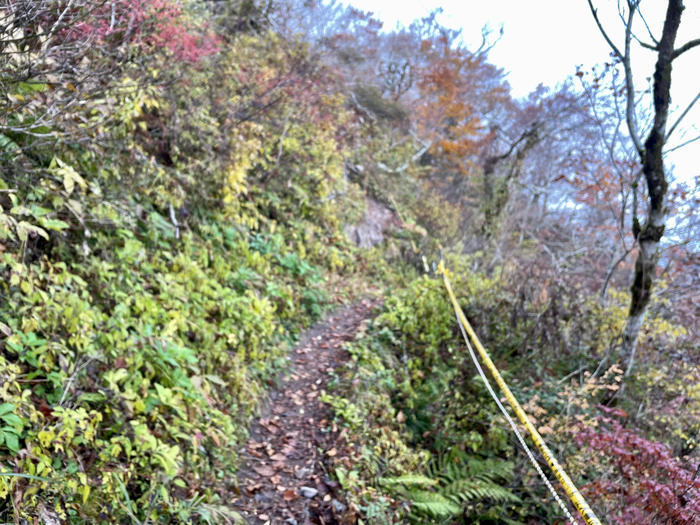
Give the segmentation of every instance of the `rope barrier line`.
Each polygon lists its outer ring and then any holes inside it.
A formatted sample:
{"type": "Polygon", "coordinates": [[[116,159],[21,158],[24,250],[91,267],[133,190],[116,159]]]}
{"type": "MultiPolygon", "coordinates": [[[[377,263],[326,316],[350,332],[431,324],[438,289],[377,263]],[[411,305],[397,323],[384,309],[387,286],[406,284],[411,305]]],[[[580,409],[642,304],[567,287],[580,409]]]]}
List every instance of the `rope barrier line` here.
{"type": "Polygon", "coordinates": [[[533,441],[547,463],[550,469],[562,486],[569,499],[587,525],[603,525],[588,505],[584,498],[559,463],[536,429],[507,385],[478,338],[459,305],[452,289],[444,262],[442,257],[437,271],[441,274],[461,330],[473,360],[489,391],[503,412],[536,469],[543,478],[547,486],[572,523],[576,523],[561,499],[557,494],[532,454],[514,423],[501,403],[490,384],[477,360],[470,343],[470,339],[500,389],[520,422],[528,431],[533,441]]]}
{"type": "Polygon", "coordinates": [[[492,386],[485,374],[470,343],[461,320],[455,309],[457,321],[473,362],[484,382],[489,392],[509,424],[533,466],[541,477],[544,483],[557,503],[565,514],[572,525],[579,525],[574,519],[565,503],[562,500],[543,471],[513,420],[494,391],[492,386]]]}

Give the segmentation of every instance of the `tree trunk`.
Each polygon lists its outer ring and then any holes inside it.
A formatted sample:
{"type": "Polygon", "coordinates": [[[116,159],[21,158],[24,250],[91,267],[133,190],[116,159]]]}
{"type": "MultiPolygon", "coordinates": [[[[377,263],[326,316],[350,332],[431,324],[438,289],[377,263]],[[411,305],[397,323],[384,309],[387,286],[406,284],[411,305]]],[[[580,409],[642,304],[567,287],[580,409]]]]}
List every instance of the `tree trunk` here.
{"type": "MultiPolygon", "coordinates": [[[[659,244],[664,232],[667,212],[666,195],[668,186],[663,161],[663,149],[666,138],[666,125],[670,101],[671,72],[675,40],[684,6],[682,0],[669,0],[661,39],[658,45],[658,52],[654,75],[653,95],[654,99],[654,123],[640,152],[643,172],[646,181],[648,194],[648,211],[643,226],[635,216],[633,223],[633,231],[638,241],[639,248],[635,268],[634,280],[631,289],[631,302],[627,321],[623,334],[621,354],[626,376],[630,373],[633,367],[639,333],[648,308],[659,255],[659,244]]],[[[627,97],[634,97],[634,93],[628,93],[627,97]]]]}
{"type": "Polygon", "coordinates": [[[488,238],[492,236],[496,227],[496,223],[508,201],[511,181],[519,177],[522,164],[528,152],[541,140],[540,133],[541,122],[536,121],[525,131],[521,135],[516,141],[512,143],[508,151],[501,155],[487,157],[483,163],[484,217],[484,222],[482,226],[482,234],[488,238]],[[494,174],[498,165],[512,155],[515,150],[515,155],[511,165],[505,175],[499,179],[494,179],[494,174]],[[522,142],[522,146],[518,147],[522,142]]]}

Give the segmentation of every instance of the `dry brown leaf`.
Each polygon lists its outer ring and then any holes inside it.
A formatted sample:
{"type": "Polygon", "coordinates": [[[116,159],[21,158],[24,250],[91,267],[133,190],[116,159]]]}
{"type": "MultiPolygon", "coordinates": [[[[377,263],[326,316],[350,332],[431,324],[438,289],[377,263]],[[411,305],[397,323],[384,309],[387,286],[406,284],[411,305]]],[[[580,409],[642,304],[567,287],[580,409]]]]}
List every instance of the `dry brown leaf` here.
{"type": "Polygon", "coordinates": [[[258,474],[262,476],[269,477],[273,476],[275,473],[274,469],[272,467],[264,465],[259,465],[261,466],[254,466],[253,468],[258,474]]]}
{"type": "Polygon", "coordinates": [[[256,483],[246,486],[245,489],[246,491],[251,494],[259,490],[262,486],[260,483],[256,483]]]}

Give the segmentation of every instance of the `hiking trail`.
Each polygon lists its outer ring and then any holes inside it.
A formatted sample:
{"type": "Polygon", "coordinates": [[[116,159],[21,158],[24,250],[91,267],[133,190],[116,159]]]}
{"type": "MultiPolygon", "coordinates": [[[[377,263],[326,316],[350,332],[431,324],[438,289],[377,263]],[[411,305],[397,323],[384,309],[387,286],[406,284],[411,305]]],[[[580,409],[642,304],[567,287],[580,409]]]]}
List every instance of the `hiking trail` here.
{"type": "Polygon", "coordinates": [[[345,342],[353,340],[357,329],[370,318],[372,308],[377,305],[376,301],[368,299],[343,307],[315,325],[303,335],[299,343],[291,352],[289,370],[279,386],[271,391],[258,419],[251,424],[249,440],[240,450],[242,464],[237,477],[241,494],[232,502],[250,525],[286,525],[347,524],[355,522],[354,514],[348,510],[337,482],[333,480],[325,465],[337,460],[343,449],[343,439],[332,419],[330,408],[319,400],[322,391],[326,390],[330,374],[348,358],[342,347],[345,342]]]}

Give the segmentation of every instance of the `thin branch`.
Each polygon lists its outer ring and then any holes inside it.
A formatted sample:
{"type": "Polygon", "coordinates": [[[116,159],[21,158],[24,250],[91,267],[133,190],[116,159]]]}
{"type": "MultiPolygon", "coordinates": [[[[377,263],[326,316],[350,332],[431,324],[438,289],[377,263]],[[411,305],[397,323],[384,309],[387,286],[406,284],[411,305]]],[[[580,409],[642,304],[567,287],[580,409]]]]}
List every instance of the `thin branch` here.
{"type": "Polygon", "coordinates": [[[590,9],[596,23],[602,35],[615,54],[621,61],[623,65],[625,73],[626,95],[627,102],[626,107],[626,120],[632,141],[640,157],[643,155],[644,148],[638,134],[634,109],[635,102],[634,97],[634,89],[632,72],[630,60],[630,45],[632,37],[632,22],[636,10],[637,4],[633,2],[629,2],[629,11],[627,19],[625,23],[625,54],[621,53],[616,45],[612,41],[603,27],[591,0],[587,0],[590,9]]]}
{"type": "MultiPolygon", "coordinates": [[[[638,9],[638,11],[639,15],[647,30],[649,36],[653,42],[655,46],[649,49],[658,50],[659,41],[655,38],[641,10],[642,9],[638,9]]],[[[641,42],[639,43],[645,47],[647,47],[641,42]]]]}
{"type": "Polygon", "coordinates": [[[375,122],[377,119],[375,115],[368,109],[363,106],[358,100],[354,92],[350,91],[350,96],[352,100],[356,107],[368,117],[371,121],[375,122]]]}
{"type": "Polygon", "coordinates": [[[419,140],[414,136],[420,143],[423,147],[421,148],[413,155],[402,165],[396,168],[392,168],[381,162],[376,162],[376,166],[382,171],[392,174],[399,174],[407,170],[410,166],[410,164],[417,161],[428,151],[432,144],[431,142],[425,143],[419,140]]]}
{"type": "Polygon", "coordinates": [[[59,28],[62,21],[66,14],[69,12],[74,0],[70,0],[66,6],[50,29],[45,35],[46,39],[42,45],[42,53],[45,53],[47,49],[50,42],[51,38],[54,34],[57,28],[59,28]]]}
{"type": "Polygon", "coordinates": [[[175,229],[175,238],[178,239],[180,238],[180,231],[179,224],[176,217],[172,203],[170,203],[169,206],[169,216],[172,224],[175,229]]]}
{"type": "Polygon", "coordinates": [[[284,141],[288,132],[289,128],[289,118],[291,114],[291,109],[286,114],[284,119],[283,130],[278,143],[278,149],[276,161],[275,166],[278,166],[280,162],[283,153],[283,149],[284,141]]]}
{"type": "Polygon", "coordinates": [[[598,17],[597,11],[594,7],[591,0],[587,0],[592,14],[597,25],[602,35],[608,44],[612,49],[616,56],[622,60],[625,58],[609,37],[607,33],[604,29],[598,17]]]}
{"type": "Polygon", "coordinates": [[[605,302],[606,297],[609,284],[615,272],[618,267],[627,257],[631,252],[636,245],[636,243],[630,248],[623,248],[623,252],[621,256],[616,259],[611,265],[607,273],[605,278],[604,283],[601,289],[600,296],[601,301],[605,302]]]}
{"type": "Polygon", "coordinates": [[[658,46],[650,44],[647,43],[638,38],[636,35],[632,34],[632,36],[639,45],[647,49],[649,49],[653,51],[658,51],[658,46]]]}
{"type": "Polygon", "coordinates": [[[681,148],[694,142],[700,140],[700,135],[697,136],[678,145],[665,151],[664,154],[666,155],[681,148]]]}
{"type": "Polygon", "coordinates": [[[633,76],[631,67],[630,50],[632,31],[632,23],[635,12],[636,4],[630,3],[630,10],[628,16],[625,34],[625,55],[623,60],[623,64],[625,72],[626,96],[626,119],[630,135],[637,151],[642,158],[644,149],[638,133],[635,112],[635,94],[633,82],[633,76]]]}
{"type": "Polygon", "coordinates": [[[671,127],[667,134],[666,133],[665,141],[668,141],[669,138],[674,131],[682,120],[687,114],[693,106],[700,98],[700,91],[698,93],[671,127]]]}
{"type": "Polygon", "coordinates": [[[699,39],[695,39],[688,42],[679,48],[673,51],[672,60],[675,60],[679,56],[685,52],[695,47],[700,46],[700,37],[699,39]]]}

